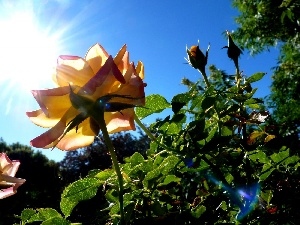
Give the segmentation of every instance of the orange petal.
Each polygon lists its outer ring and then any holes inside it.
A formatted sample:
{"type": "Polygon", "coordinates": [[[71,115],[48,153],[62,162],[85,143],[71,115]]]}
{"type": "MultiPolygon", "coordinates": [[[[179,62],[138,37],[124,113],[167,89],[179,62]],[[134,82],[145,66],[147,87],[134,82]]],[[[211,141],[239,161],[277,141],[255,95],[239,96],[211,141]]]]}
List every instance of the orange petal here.
{"type": "Polygon", "coordinates": [[[39,148],[43,148],[50,145],[50,144],[59,139],[59,137],[63,134],[66,127],[66,123],[63,121],[59,121],[56,125],[44,133],[30,141],[31,146],[39,148]]]}
{"type": "Polygon", "coordinates": [[[120,62],[116,63],[116,60],[114,60],[118,68],[121,72],[123,74],[125,74],[129,67],[130,67],[129,58],[129,52],[126,51],[123,56],[122,60],[120,62]]]}
{"type": "Polygon", "coordinates": [[[136,74],[142,79],[144,79],[144,66],[142,62],[140,61],[138,61],[138,63],[135,69],[136,69],[136,74]]]}
{"type": "Polygon", "coordinates": [[[79,92],[79,94],[87,94],[96,96],[96,99],[100,97],[104,94],[110,93],[107,91],[109,91],[114,83],[117,82],[125,83],[126,81],[114,62],[112,57],[110,55],[101,69],[96,73],[94,77],[89,80],[82,88],[79,92]],[[99,93],[95,93],[97,88],[100,89],[99,93]]]}
{"type": "Polygon", "coordinates": [[[85,57],[86,61],[88,62],[94,73],[95,74],[97,73],[99,69],[103,66],[109,55],[108,54],[102,46],[98,44],[96,44],[90,48],[87,53],[85,57]]]}
{"type": "Polygon", "coordinates": [[[70,98],[69,100],[70,87],[66,86],[68,87],[60,87],[52,89],[42,90],[33,90],[32,93],[42,110],[45,114],[46,116],[56,118],[60,115],[62,111],[66,111],[71,105],[70,98]]]}
{"type": "Polygon", "coordinates": [[[123,95],[130,95],[130,98],[115,98],[110,102],[115,102],[126,103],[138,106],[143,106],[145,103],[145,99],[144,84],[141,78],[133,74],[132,74],[130,79],[127,83],[120,86],[118,91],[114,92],[114,94],[123,95]]]}
{"type": "Polygon", "coordinates": [[[84,147],[89,145],[94,141],[94,137],[99,134],[93,131],[90,126],[90,119],[86,119],[79,125],[77,131],[74,129],[69,132],[60,140],[56,146],[58,148],[62,150],[66,150],[68,151],[73,150],[84,147]]]}
{"type": "MultiPolygon", "coordinates": [[[[114,59],[114,61],[116,65],[124,63],[123,62],[124,55],[127,51],[127,47],[126,44],[124,44],[117,54],[114,59]]],[[[128,55],[127,56],[128,58],[128,55]]]]}
{"type": "Polygon", "coordinates": [[[93,77],[94,73],[88,62],[83,59],[79,57],[69,56],[60,56],[58,59],[56,71],[56,81],[59,86],[68,86],[69,84],[74,85],[83,86],[89,79],[93,77]]]}
{"type": "Polygon", "coordinates": [[[62,116],[63,116],[64,112],[62,110],[61,114],[56,114],[56,117],[52,114],[50,118],[46,116],[42,110],[40,108],[39,110],[28,112],[26,112],[26,114],[33,123],[39,126],[47,128],[55,126],[62,116]]]}
{"type": "Polygon", "coordinates": [[[119,112],[110,113],[108,112],[104,114],[105,122],[106,120],[107,129],[109,133],[114,133],[122,131],[131,130],[135,130],[134,117],[134,112],[133,108],[129,108],[131,109],[126,109],[119,112]]]}

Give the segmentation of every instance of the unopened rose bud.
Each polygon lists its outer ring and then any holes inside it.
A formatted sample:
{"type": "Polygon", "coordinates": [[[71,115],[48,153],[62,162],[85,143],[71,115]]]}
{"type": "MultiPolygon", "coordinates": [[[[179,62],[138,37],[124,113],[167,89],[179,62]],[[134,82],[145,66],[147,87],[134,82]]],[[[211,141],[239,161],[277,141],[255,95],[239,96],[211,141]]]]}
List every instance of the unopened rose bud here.
{"type": "Polygon", "coordinates": [[[188,61],[190,65],[196,69],[199,69],[201,73],[204,73],[205,71],[205,67],[207,63],[208,55],[208,53],[210,46],[208,46],[205,56],[201,50],[200,51],[199,45],[195,46],[191,46],[191,47],[189,50],[188,48],[186,49],[188,57],[188,61]]]}

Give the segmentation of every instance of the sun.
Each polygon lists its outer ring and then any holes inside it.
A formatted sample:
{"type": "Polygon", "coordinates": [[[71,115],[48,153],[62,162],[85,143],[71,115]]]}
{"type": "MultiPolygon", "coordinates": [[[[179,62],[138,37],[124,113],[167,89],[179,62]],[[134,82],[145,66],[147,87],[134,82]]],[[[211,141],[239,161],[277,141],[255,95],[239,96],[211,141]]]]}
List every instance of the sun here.
{"type": "Polygon", "coordinates": [[[47,34],[47,32],[38,27],[33,14],[28,12],[18,12],[8,18],[0,18],[0,25],[1,29],[0,40],[0,84],[5,84],[6,88],[10,87],[18,90],[19,91],[28,91],[32,89],[43,88],[47,83],[51,81],[51,75],[53,74],[59,49],[57,36],[47,34]]]}

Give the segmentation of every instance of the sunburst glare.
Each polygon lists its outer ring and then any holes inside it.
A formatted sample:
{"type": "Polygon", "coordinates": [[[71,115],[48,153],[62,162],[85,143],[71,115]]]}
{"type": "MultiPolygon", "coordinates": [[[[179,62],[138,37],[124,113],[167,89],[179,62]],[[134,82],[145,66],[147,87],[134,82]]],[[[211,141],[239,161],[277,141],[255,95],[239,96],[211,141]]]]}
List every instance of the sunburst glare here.
{"type": "Polygon", "coordinates": [[[20,99],[20,96],[30,93],[30,90],[48,86],[51,81],[51,75],[54,71],[55,66],[60,47],[58,44],[58,39],[59,37],[54,34],[49,35],[47,32],[47,27],[41,28],[38,23],[32,10],[16,10],[12,13],[0,17],[0,25],[1,29],[0,42],[0,58],[1,62],[0,71],[0,80],[1,92],[0,99],[5,100],[6,104],[5,111],[6,114],[10,112],[12,102],[15,102],[16,99],[20,99]]]}
{"type": "Polygon", "coordinates": [[[14,2],[0,0],[0,26],[1,30],[0,41],[0,58],[1,62],[0,69],[0,100],[6,104],[4,110],[6,114],[10,112],[14,105],[22,103],[26,108],[30,107],[24,98],[24,94],[29,96],[32,89],[50,88],[54,86],[52,79],[52,75],[55,71],[56,61],[59,55],[69,53],[65,50],[71,42],[79,48],[78,43],[87,36],[81,33],[86,33],[94,26],[87,22],[96,12],[94,4],[99,1],[92,1],[83,7],[71,18],[66,13],[69,6],[69,0],[64,0],[42,1],[41,2],[22,0],[14,2]],[[59,8],[54,12],[54,6],[59,8]]]}
{"type": "Polygon", "coordinates": [[[0,68],[1,82],[5,82],[9,81],[15,83],[20,89],[29,90],[39,85],[47,79],[52,70],[55,65],[56,59],[58,55],[57,51],[58,47],[55,38],[48,36],[34,24],[34,16],[27,12],[20,12],[6,20],[0,21],[0,25],[2,30],[2,34],[0,37],[0,58],[2,63],[0,68]]]}

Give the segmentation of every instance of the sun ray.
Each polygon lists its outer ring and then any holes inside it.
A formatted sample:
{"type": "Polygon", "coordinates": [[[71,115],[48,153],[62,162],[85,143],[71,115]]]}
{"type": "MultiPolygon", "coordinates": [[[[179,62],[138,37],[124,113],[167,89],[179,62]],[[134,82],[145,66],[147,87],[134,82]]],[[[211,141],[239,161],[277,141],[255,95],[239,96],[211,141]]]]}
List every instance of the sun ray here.
{"type": "MultiPolygon", "coordinates": [[[[1,90],[0,95],[0,100],[6,105],[3,108],[6,114],[11,112],[16,99],[20,99],[20,96],[29,95],[31,89],[35,89],[48,86],[52,83],[51,76],[54,71],[56,60],[62,47],[58,45],[60,36],[55,33],[49,35],[48,28],[39,26],[36,16],[31,7],[20,10],[14,10],[9,13],[6,10],[6,14],[0,16],[0,25],[1,29],[0,42],[0,60],[1,64],[0,69],[0,86],[1,90]]],[[[6,7],[11,7],[10,5],[6,7]]]]}

